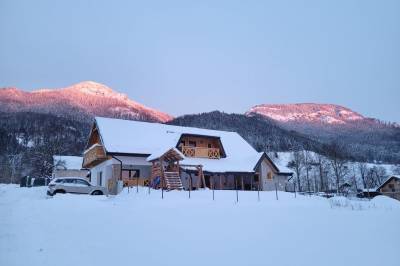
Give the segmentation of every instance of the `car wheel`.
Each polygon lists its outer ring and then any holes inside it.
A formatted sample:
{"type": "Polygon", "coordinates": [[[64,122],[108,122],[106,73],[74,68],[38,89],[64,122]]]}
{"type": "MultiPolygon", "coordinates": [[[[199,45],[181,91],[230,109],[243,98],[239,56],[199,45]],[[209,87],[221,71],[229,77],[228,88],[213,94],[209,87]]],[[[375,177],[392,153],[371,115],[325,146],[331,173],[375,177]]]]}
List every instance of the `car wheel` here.
{"type": "Polygon", "coordinates": [[[93,192],[92,191],[92,195],[103,195],[103,193],[101,191],[97,190],[93,192]]]}
{"type": "Polygon", "coordinates": [[[53,195],[56,195],[58,193],[63,194],[67,193],[63,190],[58,190],[54,191],[53,195]]]}

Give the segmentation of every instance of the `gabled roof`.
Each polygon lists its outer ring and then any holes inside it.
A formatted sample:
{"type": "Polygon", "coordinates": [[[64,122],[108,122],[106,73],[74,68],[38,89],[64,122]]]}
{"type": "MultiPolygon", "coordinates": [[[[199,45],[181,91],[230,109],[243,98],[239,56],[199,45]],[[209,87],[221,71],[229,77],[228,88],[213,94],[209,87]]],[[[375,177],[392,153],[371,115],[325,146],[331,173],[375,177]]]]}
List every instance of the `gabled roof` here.
{"type": "Polygon", "coordinates": [[[384,186],[389,182],[390,182],[390,180],[394,178],[395,179],[396,179],[400,180],[400,176],[398,175],[392,175],[388,177],[376,190],[378,190],[382,188],[384,186]]]}
{"type": "Polygon", "coordinates": [[[186,164],[203,165],[203,170],[206,171],[219,173],[228,172],[254,172],[254,168],[262,156],[266,156],[258,152],[239,135],[235,132],[231,132],[169,125],[157,123],[142,122],[126,120],[97,117],[95,119],[105,150],[109,153],[120,154],[140,154],[150,156],[151,159],[173,147],[176,147],[182,135],[187,134],[213,137],[219,138],[227,158],[215,159],[185,157],[181,164],[186,164]]]}
{"type": "Polygon", "coordinates": [[[177,148],[173,147],[168,147],[170,148],[161,148],[157,151],[153,153],[148,157],[147,156],[147,161],[152,162],[152,161],[160,159],[162,157],[167,160],[172,161],[179,161],[184,159],[185,157],[177,148]]]}

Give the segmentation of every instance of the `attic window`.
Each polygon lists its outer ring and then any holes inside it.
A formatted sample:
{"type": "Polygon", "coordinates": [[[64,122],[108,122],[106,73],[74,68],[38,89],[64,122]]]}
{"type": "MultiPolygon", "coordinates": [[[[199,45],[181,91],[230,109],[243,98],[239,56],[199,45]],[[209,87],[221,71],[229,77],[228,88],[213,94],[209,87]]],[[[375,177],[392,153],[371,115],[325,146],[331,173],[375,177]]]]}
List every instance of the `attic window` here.
{"type": "Polygon", "coordinates": [[[272,172],[268,172],[267,177],[267,179],[272,180],[273,179],[272,172]]]}
{"type": "Polygon", "coordinates": [[[196,142],[194,141],[189,141],[189,142],[188,146],[192,147],[196,147],[196,142]]]}

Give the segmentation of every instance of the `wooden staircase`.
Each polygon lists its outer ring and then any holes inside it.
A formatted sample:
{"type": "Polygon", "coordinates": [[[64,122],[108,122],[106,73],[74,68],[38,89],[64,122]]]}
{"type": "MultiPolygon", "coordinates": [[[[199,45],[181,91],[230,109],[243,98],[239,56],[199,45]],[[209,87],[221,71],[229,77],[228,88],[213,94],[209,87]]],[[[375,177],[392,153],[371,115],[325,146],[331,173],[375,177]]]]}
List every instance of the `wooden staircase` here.
{"type": "Polygon", "coordinates": [[[181,190],[183,189],[183,185],[182,184],[181,179],[178,172],[164,172],[166,186],[167,190],[175,190],[173,189],[181,190]]]}

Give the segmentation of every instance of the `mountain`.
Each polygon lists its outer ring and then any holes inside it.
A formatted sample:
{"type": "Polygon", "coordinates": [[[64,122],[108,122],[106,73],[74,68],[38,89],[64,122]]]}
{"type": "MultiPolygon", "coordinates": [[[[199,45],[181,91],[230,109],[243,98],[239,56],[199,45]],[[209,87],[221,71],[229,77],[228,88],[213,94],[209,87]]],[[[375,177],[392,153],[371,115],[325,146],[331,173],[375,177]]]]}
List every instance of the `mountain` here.
{"type": "Polygon", "coordinates": [[[42,89],[30,92],[26,92],[15,88],[6,88],[0,89],[0,111],[5,112],[30,112],[50,114],[77,119],[90,119],[94,116],[99,116],[158,122],[165,122],[171,120],[173,117],[167,114],[145,106],[129,99],[127,95],[116,92],[110,88],[102,84],[90,81],[86,81],[61,89],[42,89]]]}
{"type": "Polygon", "coordinates": [[[301,104],[265,104],[252,107],[246,114],[249,117],[261,115],[266,118],[274,120],[280,126],[288,130],[296,131],[322,143],[338,142],[342,142],[347,149],[347,153],[358,160],[363,161],[369,161],[373,160],[398,163],[400,159],[400,127],[394,123],[386,123],[373,118],[369,118],[347,108],[338,105],[328,104],[303,103],[301,104]]]}
{"type": "Polygon", "coordinates": [[[320,151],[322,146],[319,142],[311,139],[299,133],[281,128],[276,122],[258,115],[254,115],[250,117],[242,114],[229,114],[217,111],[192,115],[185,115],[174,119],[168,122],[168,124],[183,126],[187,126],[228,131],[234,131],[238,133],[258,151],[287,151],[305,147],[311,150],[320,151]]]}
{"type": "Polygon", "coordinates": [[[267,104],[257,105],[251,108],[246,114],[256,113],[265,116],[282,123],[295,123],[318,124],[339,125],[352,124],[353,122],[364,121],[370,123],[375,123],[374,119],[364,117],[364,116],[349,109],[338,105],[330,104],[301,103],[299,104],[267,104]]]}

